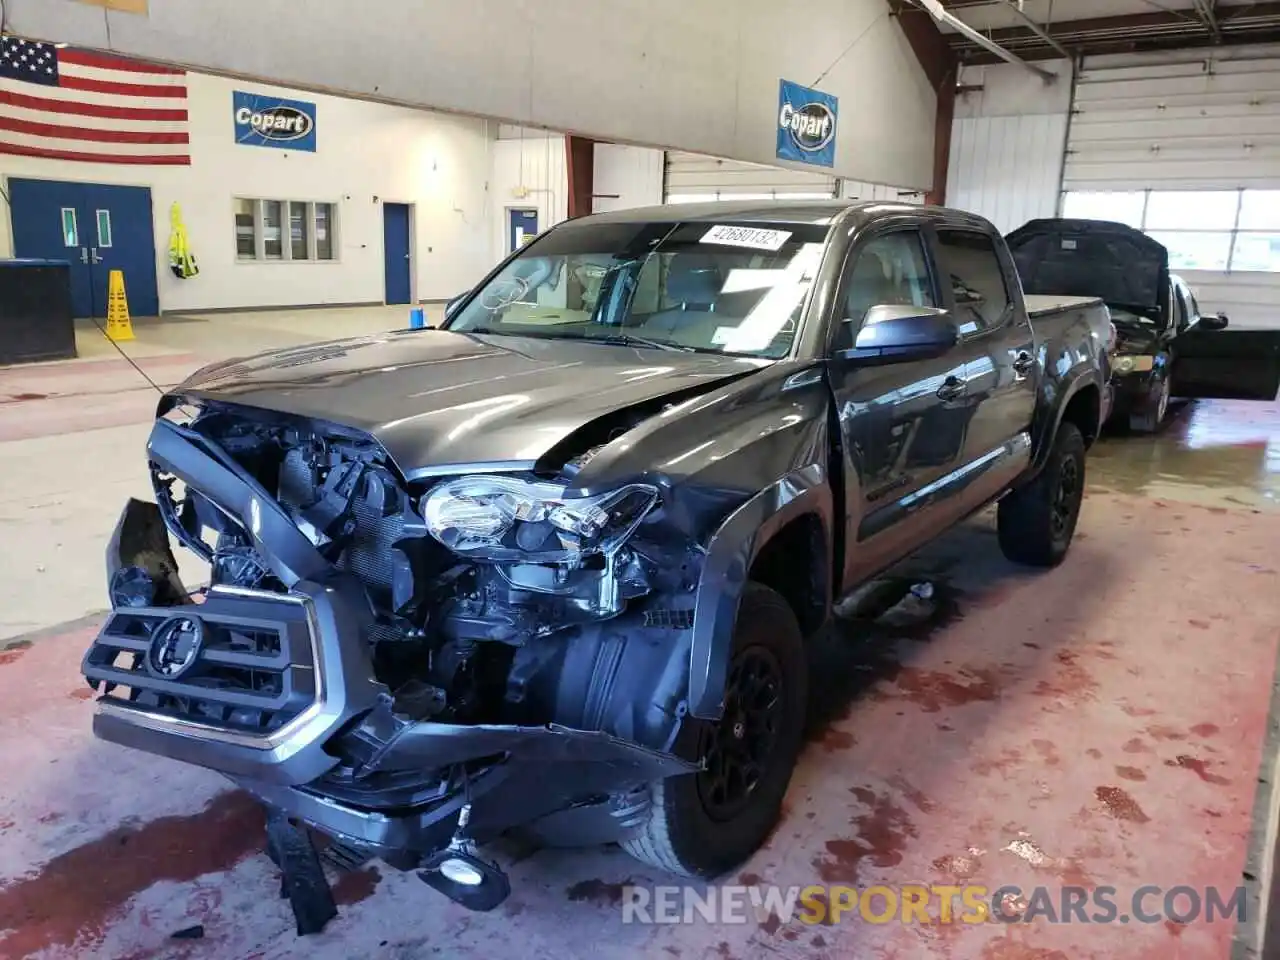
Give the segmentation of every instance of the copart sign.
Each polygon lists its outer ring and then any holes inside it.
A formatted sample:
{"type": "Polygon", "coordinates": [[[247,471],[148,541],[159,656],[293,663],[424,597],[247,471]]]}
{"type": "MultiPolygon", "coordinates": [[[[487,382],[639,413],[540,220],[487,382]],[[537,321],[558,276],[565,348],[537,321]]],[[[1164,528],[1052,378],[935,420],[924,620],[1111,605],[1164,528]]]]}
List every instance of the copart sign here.
{"type": "Polygon", "coordinates": [[[236,143],[245,145],[311,152],[316,152],[317,137],[316,104],[266,95],[235,91],[233,95],[233,113],[236,143]]]}
{"type": "Polygon", "coordinates": [[[834,166],[837,125],[838,101],[836,97],[786,80],[780,80],[776,155],[778,159],[828,167],[834,166]]]}

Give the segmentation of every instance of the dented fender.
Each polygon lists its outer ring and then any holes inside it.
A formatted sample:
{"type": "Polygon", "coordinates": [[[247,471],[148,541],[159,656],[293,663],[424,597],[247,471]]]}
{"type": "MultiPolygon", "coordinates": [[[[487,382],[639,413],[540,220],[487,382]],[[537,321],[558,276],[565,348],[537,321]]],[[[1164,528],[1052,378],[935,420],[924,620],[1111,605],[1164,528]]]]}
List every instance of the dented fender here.
{"type": "Polygon", "coordinates": [[[723,711],[723,694],[738,607],[754,560],[768,541],[791,520],[812,512],[820,518],[830,545],[834,516],[833,500],[825,462],[814,462],[788,473],[742,504],[724,522],[710,540],[696,594],[690,666],[689,713],[698,718],[718,719],[723,711]]]}

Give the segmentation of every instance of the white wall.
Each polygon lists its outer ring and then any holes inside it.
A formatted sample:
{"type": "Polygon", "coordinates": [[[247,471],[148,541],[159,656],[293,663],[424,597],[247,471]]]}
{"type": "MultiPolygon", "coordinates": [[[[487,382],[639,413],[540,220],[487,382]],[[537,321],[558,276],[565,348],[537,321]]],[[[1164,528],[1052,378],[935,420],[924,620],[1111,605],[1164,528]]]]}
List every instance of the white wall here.
{"type": "Polygon", "coordinates": [[[1058,74],[1058,80],[1049,85],[1023,68],[1010,64],[963,67],[960,76],[961,85],[982,85],[982,90],[958,95],[952,129],[946,199],[947,205],[984,215],[1005,233],[1034,218],[1056,216],[1071,97],[1071,64],[1064,60],[1037,64],[1058,74]]]}
{"type": "MultiPolygon", "coordinates": [[[[485,121],[319,95],[189,73],[187,80],[192,164],[188,167],[143,167],[53,161],[0,155],[0,175],[147,186],[151,187],[161,312],[254,306],[381,302],[384,297],[382,200],[415,204],[413,250],[414,296],[418,299],[444,299],[475,283],[493,262],[490,197],[486,189],[494,143],[485,121]],[[235,260],[232,203],[235,196],[338,203],[336,262],[246,262],[235,260]],[[309,153],[239,145],[233,141],[232,91],[238,89],[316,102],[318,151],[309,153]],[[201,275],[188,281],[174,278],[168,268],[169,208],[178,201],[201,275]]],[[[9,216],[5,216],[0,238],[0,257],[13,255],[9,216]]]]}
{"type": "Polygon", "coordinates": [[[124,14],[69,0],[6,0],[8,23],[15,33],[233,74],[271,78],[298,87],[334,91],[579,133],[601,140],[661,146],[762,163],[775,160],[779,78],[817,86],[840,99],[835,176],[927,188],[932,174],[935,95],[885,0],[809,0],[805,4],[752,0],[689,3],[682,0],[564,0],[523,4],[505,0],[385,0],[366,14],[350,4],[263,0],[150,0],[148,15],[124,14]]]}
{"type": "Polygon", "coordinates": [[[567,218],[568,185],[565,141],[562,135],[537,135],[532,131],[526,131],[525,136],[497,140],[494,144],[491,186],[493,211],[492,266],[509,252],[508,208],[538,209],[538,230],[542,231],[567,218]]]}

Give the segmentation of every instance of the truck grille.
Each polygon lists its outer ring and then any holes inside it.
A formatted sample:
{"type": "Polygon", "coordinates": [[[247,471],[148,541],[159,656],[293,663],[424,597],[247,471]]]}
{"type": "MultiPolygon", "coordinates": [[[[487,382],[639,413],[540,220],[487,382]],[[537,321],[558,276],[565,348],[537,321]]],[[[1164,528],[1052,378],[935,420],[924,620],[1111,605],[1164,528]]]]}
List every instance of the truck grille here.
{"type": "Polygon", "coordinates": [[[109,699],[175,720],[248,733],[267,733],[295,718],[321,695],[308,605],[298,597],[215,586],[204,602],[177,607],[122,608],[112,612],[85,656],[81,672],[109,699]]]}

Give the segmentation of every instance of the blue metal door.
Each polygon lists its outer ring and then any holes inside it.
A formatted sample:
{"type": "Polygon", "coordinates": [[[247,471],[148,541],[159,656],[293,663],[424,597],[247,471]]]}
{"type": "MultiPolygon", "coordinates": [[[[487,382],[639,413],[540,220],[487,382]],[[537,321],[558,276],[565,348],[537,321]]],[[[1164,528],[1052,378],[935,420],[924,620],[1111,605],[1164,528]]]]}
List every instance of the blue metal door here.
{"type": "Polygon", "coordinates": [[[89,220],[85,228],[89,239],[95,316],[106,316],[109,274],[112,269],[123,272],[130,314],[134,317],[155,316],[159,313],[156,268],[156,256],[151,196],[149,188],[91,184],[86,186],[89,220]]]}
{"type": "Polygon", "coordinates": [[[120,269],[124,275],[131,316],[153,316],[159,313],[154,235],[149,188],[12,178],[9,182],[15,257],[65,260],[71,263],[73,311],[77,317],[106,317],[109,270],[120,269]]]}
{"type": "Polygon", "coordinates": [[[84,184],[11,178],[9,182],[10,212],[15,256],[19,258],[62,260],[71,263],[72,308],[76,317],[93,317],[91,273],[89,247],[91,227],[87,219],[84,184]]]}
{"type": "Polygon", "coordinates": [[[409,208],[407,204],[394,203],[384,203],[385,300],[386,304],[407,304],[411,301],[409,208]]]}
{"type": "Polygon", "coordinates": [[[538,211],[534,209],[508,209],[509,238],[509,252],[513,252],[531,240],[538,232],[538,211]]]}

